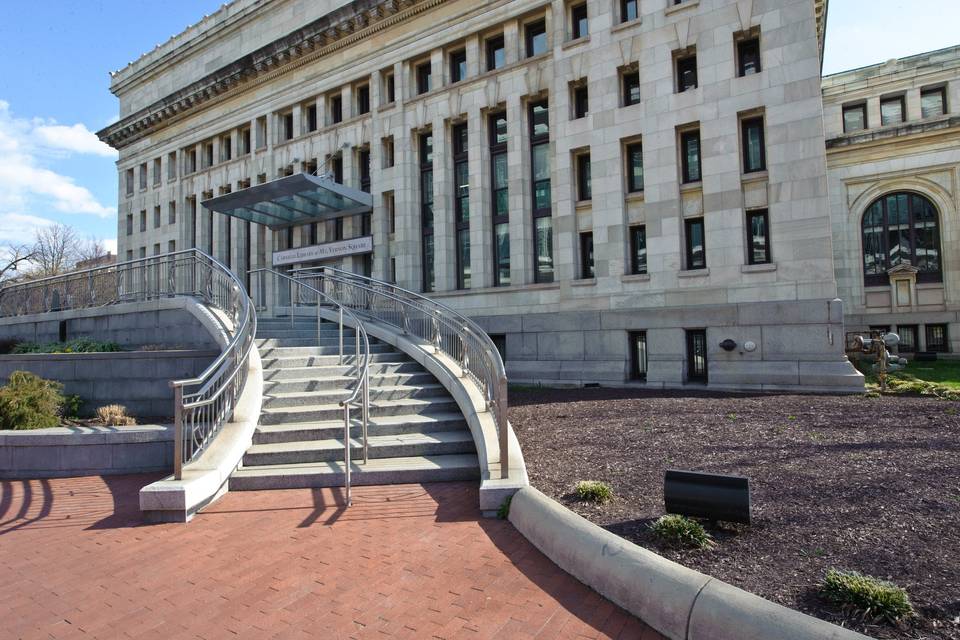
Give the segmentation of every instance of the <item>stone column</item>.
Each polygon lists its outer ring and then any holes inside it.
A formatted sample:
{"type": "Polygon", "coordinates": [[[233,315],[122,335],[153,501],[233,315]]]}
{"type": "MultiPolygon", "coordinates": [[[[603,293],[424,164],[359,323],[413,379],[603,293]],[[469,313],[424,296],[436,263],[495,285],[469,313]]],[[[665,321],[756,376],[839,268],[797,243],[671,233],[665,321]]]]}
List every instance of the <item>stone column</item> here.
{"type": "Polygon", "coordinates": [[[525,105],[517,94],[513,94],[507,97],[508,157],[509,180],[508,187],[510,248],[511,268],[511,285],[515,286],[533,282],[533,250],[531,188],[531,170],[528,139],[529,127],[527,122],[525,105]]]}
{"type": "Polygon", "coordinates": [[[470,242],[471,288],[477,289],[493,286],[493,263],[491,209],[491,187],[492,179],[488,141],[490,134],[486,125],[486,111],[474,106],[468,111],[469,163],[470,186],[469,190],[470,206],[470,242]]]}
{"type": "Polygon", "coordinates": [[[394,170],[396,178],[395,200],[396,222],[395,240],[397,281],[399,286],[416,291],[420,291],[422,281],[420,211],[419,175],[418,154],[416,147],[418,140],[418,131],[397,130],[394,135],[396,164],[394,170]]]}
{"type": "Polygon", "coordinates": [[[504,23],[504,41],[505,47],[504,51],[505,59],[505,64],[508,66],[519,61],[522,55],[522,43],[519,22],[515,19],[504,23]]]}
{"type": "Polygon", "coordinates": [[[434,230],[435,272],[435,291],[448,291],[456,288],[456,256],[454,243],[455,233],[453,198],[452,157],[452,144],[446,122],[441,119],[437,119],[432,123],[433,139],[434,230]]]}

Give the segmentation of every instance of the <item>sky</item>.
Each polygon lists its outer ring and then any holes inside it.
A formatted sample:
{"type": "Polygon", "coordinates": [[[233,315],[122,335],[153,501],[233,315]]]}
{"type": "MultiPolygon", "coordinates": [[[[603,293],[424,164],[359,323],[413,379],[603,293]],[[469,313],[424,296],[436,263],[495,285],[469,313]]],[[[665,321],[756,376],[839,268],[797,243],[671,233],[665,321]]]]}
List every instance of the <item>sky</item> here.
{"type": "MultiPolygon", "coordinates": [[[[218,8],[224,0],[37,0],[5,3],[0,29],[0,244],[29,242],[36,228],[58,222],[74,226],[81,236],[103,240],[108,248],[115,249],[117,194],[116,152],[98,141],[94,133],[118,118],[118,101],[109,91],[109,71],[120,68],[218,8]]],[[[960,43],[960,2],[956,0],[831,0],[824,70],[828,74],[960,43]]]]}

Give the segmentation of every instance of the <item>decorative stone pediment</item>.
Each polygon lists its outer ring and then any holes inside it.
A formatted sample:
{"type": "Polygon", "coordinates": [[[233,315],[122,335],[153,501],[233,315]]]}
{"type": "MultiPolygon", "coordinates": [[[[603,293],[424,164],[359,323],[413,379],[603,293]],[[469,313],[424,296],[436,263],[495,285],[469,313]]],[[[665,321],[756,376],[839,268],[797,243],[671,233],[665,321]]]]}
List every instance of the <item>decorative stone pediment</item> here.
{"type": "Polygon", "coordinates": [[[903,260],[902,262],[896,265],[887,271],[887,274],[892,277],[896,276],[913,275],[917,274],[920,269],[912,265],[910,260],[903,260]]]}

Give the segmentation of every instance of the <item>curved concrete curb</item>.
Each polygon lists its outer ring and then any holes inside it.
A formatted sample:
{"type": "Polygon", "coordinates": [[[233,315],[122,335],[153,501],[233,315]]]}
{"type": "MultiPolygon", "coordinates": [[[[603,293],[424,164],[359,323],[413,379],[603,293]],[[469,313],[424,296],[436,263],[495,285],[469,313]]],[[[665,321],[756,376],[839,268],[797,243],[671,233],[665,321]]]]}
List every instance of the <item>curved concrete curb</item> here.
{"type": "Polygon", "coordinates": [[[868,637],[776,604],[673,562],[627,541],[584,519],[528,485],[513,496],[509,518],[518,531],[561,568],[672,640],[869,640],[868,637]]]}

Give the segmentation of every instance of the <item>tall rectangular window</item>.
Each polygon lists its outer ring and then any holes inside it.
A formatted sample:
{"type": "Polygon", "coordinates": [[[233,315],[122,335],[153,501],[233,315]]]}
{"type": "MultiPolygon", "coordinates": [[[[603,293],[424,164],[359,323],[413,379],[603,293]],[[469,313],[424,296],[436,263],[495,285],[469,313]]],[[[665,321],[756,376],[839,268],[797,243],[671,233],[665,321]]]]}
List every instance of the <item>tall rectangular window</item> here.
{"type": "Polygon", "coordinates": [[[147,173],[147,163],[142,163],[139,168],[139,186],[140,190],[146,190],[148,182],[147,173]]]}
{"type": "Polygon", "coordinates": [[[743,168],[744,173],[760,172],[766,170],[765,160],[764,122],[762,117],[752,117],[741,121],[743,168]]]}
{"type": "Polygon", "coordinates": [[[431,89],[432,75],[432,64],[429,60],[416,66],[415,70],[417,94],[419,95],[429,92],[431,89]]]}
{"type": "Polygon", "coordinates": [[[595,278],[593,237],[593,232],[582,232],[580,235],[580,253],[581,279],[590,279],[595,278]]]}
{"type": "Polygon", "coordinates": [[[465,50],[459,50],[450,54],[450,82],[455,83],[465,79],[467,74],[467,59],[465,50]]]}
{"type": "Polygon", "coordinates": [[[686,270],[693,270],[706,268],[704,221],[702,218],[685,219],[686,270]]]}
{"type": "Polygon", "coordinates": [[[171,200],[168,204],[168,224],[176,224],[176,202],[171,200]]]}
{"type": "Polygon", "coordinates": [[[384,192],[383,195],[384,207],[386,211],[388,233],[393,235],[396,231],[395,198],[394,193],[392,191],[388,192],[384,192]]]}
{"type": "Polygon", "coordinates": [[[587,201],[592,199],[591,170],[591,163],[589,151],[575,156],[577,201],[587,201]]]}
{"type": "Polygon", "coordinates": [[[738,76],[742,77],[758,73],[762,70],[760,56],[760,45],[759,38],[756,37],[737,41],[737,54],[738,76]]]}
{"type": "Polygon", "coordinates": [[[647,343],[645,331],[635,331],[629,333],[631,366],[631,379],[638,380],[646,380],[647,374],[647,343]]]}
{"type": "Polygon", "coordinates": [[[338,154],[330,158],[330,165],[334,181],[339,184],[343,184],[344,177],[343,176],[343,159],[341,154],[338,154]]]}
{"type": "Polygon", "coordinates": [[[644,188],[644,171],[642,143],[632,143],[627,145],[625,149],[626,161],[627,190],[631,193],[643,192],[644,188]]]}
{"type": "Polygon", "coordinates": [[[220,138],[220,161],[223,162],[229,161],[233,158],[232,139],[231,135],[225,135],[220,138]]]}
{"type": "Polygon", "coordinates": [[[157,186],[161,184],[162,177],[161,172],[161,158],[156,158],[153,162],[153,185],[157,186]]]}
{"type": "Polygon", "coordinates": [[[384,104],[390,104],[395,102],[395,77],[392,72],[384,75],[384,104]]]}
{"type": "Polygon", "coordinates": [[[509,175],[507,160],[507,124],[505,112],[489,115],[489,146],[491,161],[492,220],[494,233],[493,244],[494,286],[505,286],[510,284],[510,253],[508,183],[509,175]]]}
{"type": "Polygon", "coordinates": [[[903,353],[911,353],[915,352],[917,347],[918,329],[917,325],[897,325],[897,333],[900,340],[898,347],[898,352],[903,353]]]}
{"type": "Polygon", "coordinates": [[[133,235],[133,230],[134,225],[133,218],[134,218],[133,214],[128,214],[126,217],[126,235],[133,235]]]}
{"type": "Polygon", "coordinates": [[[358,154],[358,159],[360,178],[360,190],[370,194],[371,184],[370,157],[370,152],[369,148],[362,148],[358,154]]]}
{"type": "Polygon", "coordinates": [[[140,232],[145,232],[147,229],[147,214],[146,210],[141,210],[140,215],[140,232]]]}
{"type": "Polygon", "coordinates": [[[687,348],[687,381],[706,383],[708,371],[707,356],[707,338],[705,330],[686,330],[687,348]]]}
{"type": "Polygon", "coordinates": [[[571,7],[570,12],[572,39],[578,39],[589,35],[589,24],[588,19],[587,2],[582,3],[571,7]]]}
{"type": "Polygon", "coordinates": [[[422,270],[422,290],[427,293],[434,290],[435,282],[434,259],[434,217],[433,204],[434,200],[433,177],[433,145],[432,132],[426,132],[419,135],[420,188],[421,196],[422,270]]]}
{"type": "Polygon", "coordinates": [[[552,282],[554,278],[551,207],[551,160],[549,126],[549,109],[546,100],[530,104],[529,111],[533,198],[534,250],[534,273],[536,282],[552,282]]]}
{"type": "Polygon", "coordinates": [[[571,85],[571,95],[573,110],[572,115],[573,119],[579,119],[585,117],[589,111],[588,87],[585,81],[581,81],[571,85]]]}
{"type": "Polygon", "coordinates": [[[456,253],[457,289],[467,289],[471,287],[470,246],[470,230],[468,141],[468,131],[466,123],[460,123],[452,127],[454,172],[454,204],[456,239],[456,253]]]}
{"type": "Polygon", "coordinates": [[[747,235],[748,263],[752,265],[761,264],[767,264],[771,262],[771,256],[769,230],[769,221],[768,210],[747,211],[747,235]]]}
{"type": "Polygon", "coordinates": [[[281,116],[282,122],[283,140],[292,140],[294,136],[294,120],[292,111],[281,116]]]}
{"type": "Polygon", "coordinates": [[[134,194],[134,169],[126,169],[125,176],[125,187],[126,195],[130,196],[134,194]]]}
{"type": "Polygon", "coordinates": [[[370,90],[369,85],[365,84],[356,87],[356,98],[357,114],[361,115],[369,113],[370,109],[370,90]]]}
{"type": "Polygon", "coordinates": [[[634,67],[626,68],[621,71],[622,105],[627,106],[638,104],[641,98],[640,93],[640,84],[638,68],[634,67]]]}
{"type": "Polygon", "coordinates": [[[388,168],[393,167],[395,163],[394,148],[394,140],[392,135],[382,139],[383,163],[383,167],[388,168]]]}
{"type": "Polygon", "coordinates": [[[630,272],[635,275],[647,273],[647,248],[645,226],[643,225],[631,226],[629,230],[630,238],[630,272]]]}
{"type": "Polygon", "coordinates": [[[620,0],[620,22],[622,23],[634,20],[639,16],[638,7],[639,0],[620,0]]]}
{"type": "Polygon", "coordinates": [[[167,159],[167,179],[172,180],[176,179],[177,175],[177,156],[176,152],[169,152],[167,159]]]}
{"type": "Polygon", "coordinates": [[[525,37],[526,57],[532,57],[545,53],[547,50],[547,37],[545,20],[542,19],[537,21],[526,24],[524,30],[525,37]]]}
{"type": "Polygon", "coordinates": [[[944,115],[946,112],[946,90],[944,86],[938,88],[921,90],[921,114],[922,118],[929,118],[944,115]]]}
{"type": "Polygon", "coordinates": [[[339,217],[334,219],[334,233],[333,231],[334,240],[339,241],[344,239],[344,217],[339,217]]]}
{"type": "Polygon", "coordinates": [[[844,132],[848,133],[862,130],[867,128],[866,105],[862,103],[855,105],[847,106],[843,107],[843,116],[844,132]]]}
{"type": "Polygon", "coordinates": [[[676,60],[677,86],[677,92],[681,93],[690,89],[694,89],[698,87],[697,68],[697,59],[695,54],[689,55],[678,56],[676,60]]]}
{"type": "Polygon", "coordinates": [[[947,325],[943,324],[929,324],[925,326],[926,342],[926,351],[931,352],[949,352],[949,347],[947,329],[947,325]]]}
{"type": "Polygon", "coordinates": [[[487,39],[485,47],[486,49],[486,69],[490,71],[501,68],[505,65],[505,44],[503,35],[487,39]]]}
{"type": "Polygon", "coordinates": [[[702,179],[701,168],[701,158],[700,135],[699,130],[691,130],[682,132],[680,138],[681,144],[682,178],[684,183],[689,183],[698,182],[702,179]]]}
{"type": "Polygon", "coordinates": [[[343,118],[342,99],[342,95],[334,95],[329,98],[329,104],[330,120],[331,124],[336,124],[342,122],[343,118]]]}
{"type": "Polygon", "coordinates": [[[316,104],[312,104],[306,107],[306,128],[308,132],[316,131],[318,127],[318,113],[316,104]]]}
{"type": "Polygon", "coordinates": [[[881,109],[881,126],[893,125],[902,123],[905,119],[905,99],[903,95],[890,98],[882,99],[880,103],[881,109]]]}
{"type": "Polygon", "coordinates": [[[251,130],[249,126],[245,128],[241,129],[239,136],[239,145],[238,154],[242,156],[250,154],[252,150],[251,130]]]}

